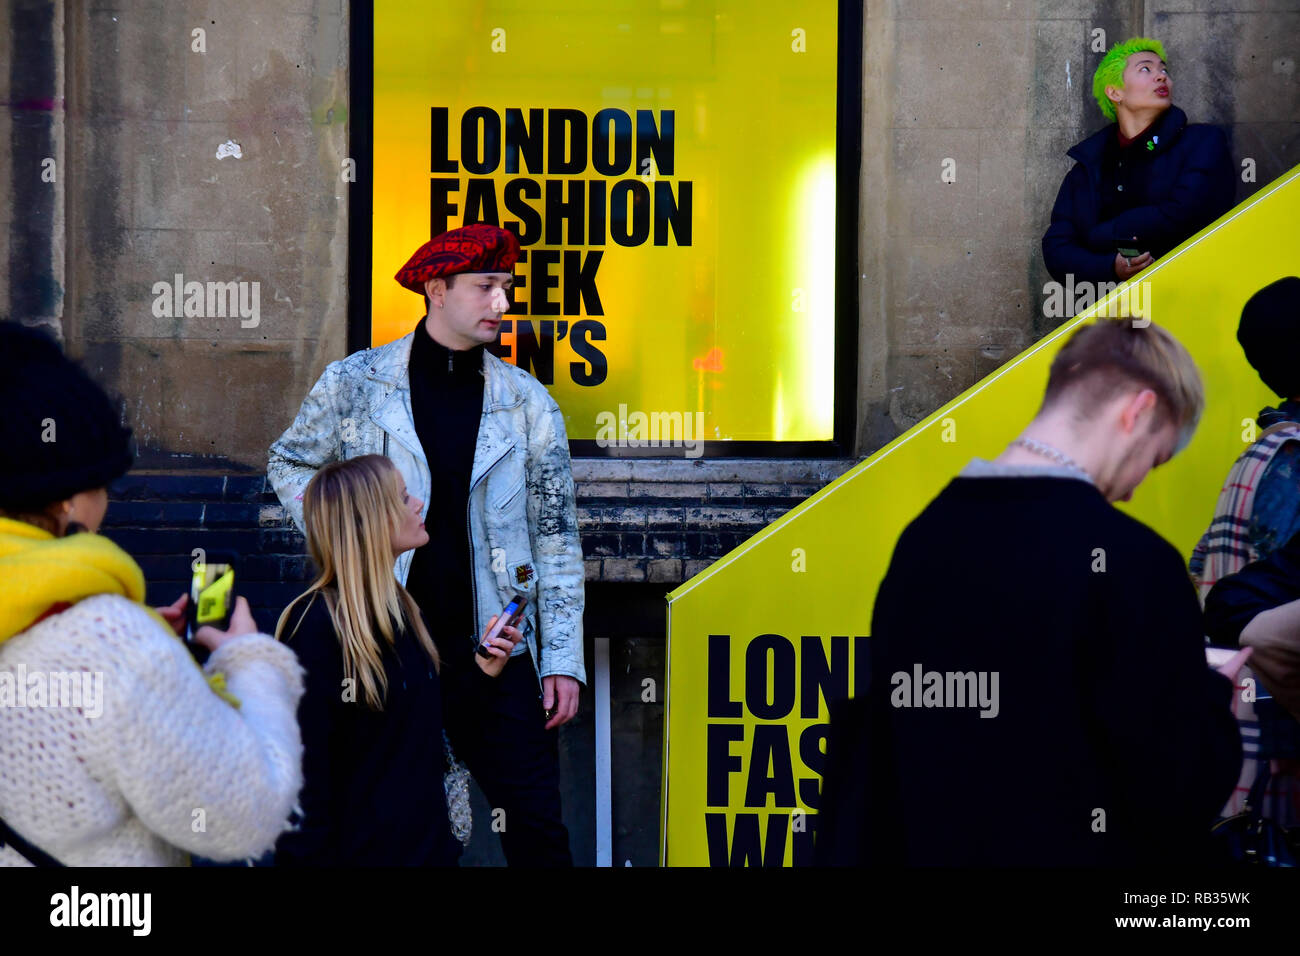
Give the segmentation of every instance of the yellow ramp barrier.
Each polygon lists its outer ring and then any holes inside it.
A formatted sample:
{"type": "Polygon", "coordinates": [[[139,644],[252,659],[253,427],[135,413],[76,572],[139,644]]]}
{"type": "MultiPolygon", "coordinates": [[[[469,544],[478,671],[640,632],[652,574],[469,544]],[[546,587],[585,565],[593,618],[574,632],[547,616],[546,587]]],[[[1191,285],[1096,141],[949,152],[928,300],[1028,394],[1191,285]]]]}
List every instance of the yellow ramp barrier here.
{"type": "MultiPolygon", "coordinates": [[[[875,594],[902,528],[974,457],[995,458],[1030,419],[1040,403],[1051,359],[1076,325],[1118,307],[1124,288],[1066,323],[669,595],[668,675],[661,860],[668,865],[798,865],[809,860],[828,715],[824,695],[854,689],[853,673],[867,638],[875,594]]],[[[1253,292],[1279,278],[1300,273],[1300,167],[1295,168],[1189,240],[1137,278],[1149,285],[1130,301],[1146,306],[1137,311],[1172,331],[1194,355],[1206,382],[1207,408],[1194,440],[1175,460],[1151,474],[1124,508],[1189,554],[1209,521],[1226,471],[1253,435],[1251,425],[1259,409],[1277,400],[1246,363],[1235,337],[1240,310],[1253,292]]],[[[943,582],[936,582],[933,600],[944,601],[943,582]]]]}

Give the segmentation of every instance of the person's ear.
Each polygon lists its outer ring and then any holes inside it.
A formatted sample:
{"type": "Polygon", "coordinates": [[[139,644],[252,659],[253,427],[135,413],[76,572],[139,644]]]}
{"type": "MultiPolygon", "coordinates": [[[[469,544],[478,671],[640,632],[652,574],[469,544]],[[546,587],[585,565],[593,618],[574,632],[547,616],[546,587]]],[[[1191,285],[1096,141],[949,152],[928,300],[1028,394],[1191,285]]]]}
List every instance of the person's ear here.
{"type": "Polygon", "coordinates": [[[1127,434],[1132,434],[1140,423],[1156,412],[1157,397],[1152,389],[1145,388],[1133,393],[1125,400],[1120,413],[1120,421],[1123,431],[1127,434]]]}
{"type": "Polygon", "coordinates": [[[1106,85],[1105,90],[1106,96],[1117,105],[1122,101],[1122,88],[1110,85],[1106,85]]]}
{"type": "Polygon", "coordinates": [[[62,537],[70,525],[74,523],[74,503],[71,498],[63,501],[50,504],[44,508],[43,513],[53,527],[52,533],[57,537],[62,537]]]}
{"type": "Polygon", "coordinates": [[[426,281],[424,288],[432,304],[443,307],[446,290],[446,280],[440,276],[426,281]]]}

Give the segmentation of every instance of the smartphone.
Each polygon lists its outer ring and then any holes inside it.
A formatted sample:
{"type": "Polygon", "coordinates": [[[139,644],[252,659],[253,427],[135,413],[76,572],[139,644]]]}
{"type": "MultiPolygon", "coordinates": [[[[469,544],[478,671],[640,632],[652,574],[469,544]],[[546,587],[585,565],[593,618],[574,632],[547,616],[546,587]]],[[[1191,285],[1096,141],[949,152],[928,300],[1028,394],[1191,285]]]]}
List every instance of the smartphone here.
{"type": "Polygon", "coordinates": [[[477,646],[477,653],[489,661],[493,656],[485,645],[490,640],[500,635],[506,625],[517,627],[522,620],[525,607],[527,603],[527,597],[523,595],[516,595],[506,606],[497,617],[497,621],[477,646]]]}
{"type": "Polygon", "coordinates": [[[188,624],[188,639],[192,641],[194,633],[201,627],[210,625],[222,630],[228,629],[236,598],[236,576],[237,556],[228,552],[208,552],[198,549],[199,553],[192,565],[191,586],[187,608],[188,624]]]}
{"type": "Polygon", "coordinates": [[[1135,248],[1126,248],[1122,247],[1117,249],[1118,254],[1123,256],[1126,258],[1136,258],[1141,254],[1140,251],[1135,248]]]}

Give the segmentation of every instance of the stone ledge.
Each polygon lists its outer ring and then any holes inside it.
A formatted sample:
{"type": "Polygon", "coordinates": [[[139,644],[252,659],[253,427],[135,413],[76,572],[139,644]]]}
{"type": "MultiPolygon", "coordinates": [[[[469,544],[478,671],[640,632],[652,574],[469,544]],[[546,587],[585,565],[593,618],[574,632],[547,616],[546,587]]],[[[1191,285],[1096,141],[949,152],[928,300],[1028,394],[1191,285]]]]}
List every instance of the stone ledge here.
{"type": "MultiPolygon", "coordinates": [[[[589,582],[643,582],[675,586],[697,573],[852,467],[855,460],[775,460],[771,459],[619,461],[580,459],[574,461],[585,576],[589,582]]],[[[114,483],[107,527],[133,552],[157,563],[152,574],[183,564],[172,557],[195,545],[236,550],[250,559],[250,581],[264,575],[269,585],[303,576],[306,569],[302,538],[262,476],[135,472],[114,483]]]]}
{"type": "Polygon", "coordinates": [[[738,483],[747,485],[768,484],[808,484],[825,485],[859,463],[859,459],[650,459],[622,460],[575,458],[572,462],[574,480],[581,483],[611,482],[738,483]]]}

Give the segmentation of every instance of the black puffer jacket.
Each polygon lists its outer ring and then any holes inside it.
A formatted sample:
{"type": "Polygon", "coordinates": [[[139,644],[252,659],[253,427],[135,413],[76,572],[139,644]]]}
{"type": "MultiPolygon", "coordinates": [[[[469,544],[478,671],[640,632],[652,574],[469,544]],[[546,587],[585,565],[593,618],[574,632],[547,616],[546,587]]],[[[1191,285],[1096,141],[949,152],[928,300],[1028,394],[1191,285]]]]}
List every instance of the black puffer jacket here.
{"type": "Polygon", "coordinates": [[[1189,124],[1183,110],[1172,106],[1139,139],[1126,148],[1120,148],[1114,123],[1072,147],[1067,154],[1077,161],[1061,185],[1042,244],[1045,263],[1053,277],[1063,284],[1071,273],[1076,281],[1115,282],[1114,260],[1119,247],[1133,247],[1159,258],[1226,212],[1234,204],[1235,176],[1224,132],[1211,125],[1189,124]]]}
{"type": "Polygon", "coordinates": [[[1300,599],[1300,534],[1296,534],[1281,548],[1217,582],[1205,599],[1205,631],[1217,646],[1235,648],[1245,627],[1260,613],[1300,599]]]}

